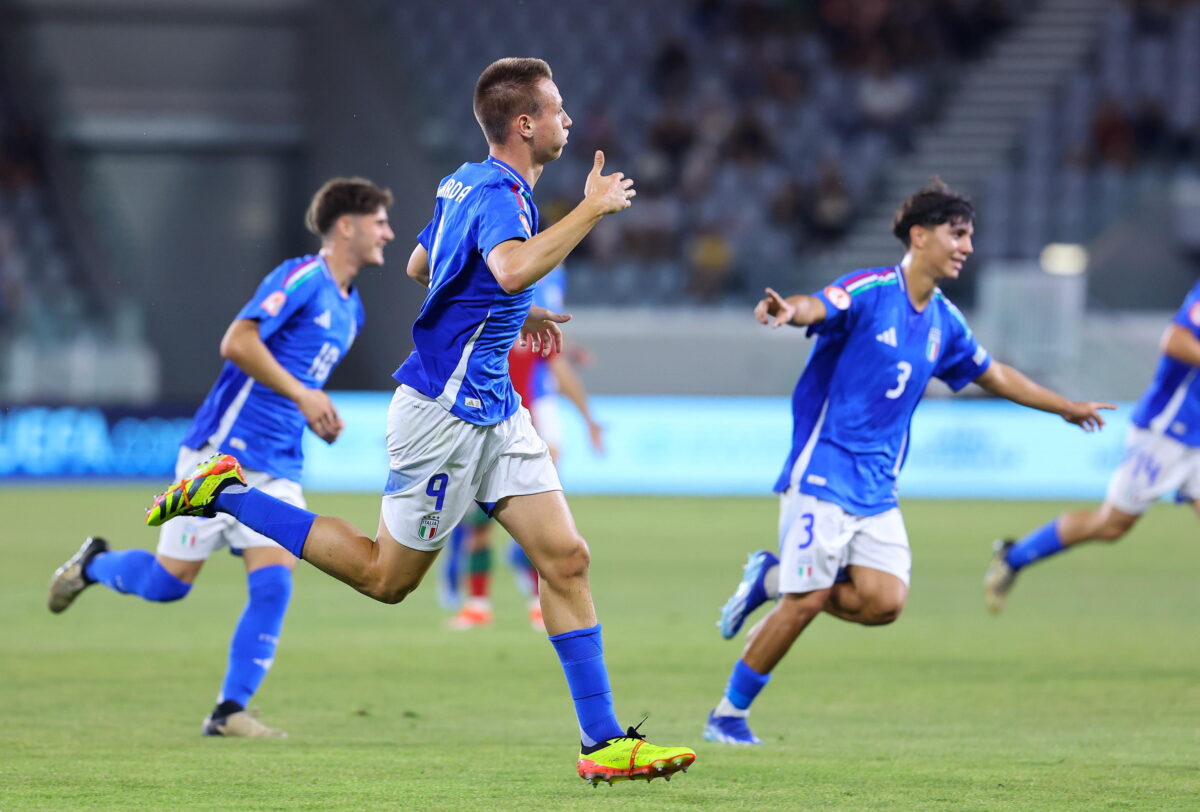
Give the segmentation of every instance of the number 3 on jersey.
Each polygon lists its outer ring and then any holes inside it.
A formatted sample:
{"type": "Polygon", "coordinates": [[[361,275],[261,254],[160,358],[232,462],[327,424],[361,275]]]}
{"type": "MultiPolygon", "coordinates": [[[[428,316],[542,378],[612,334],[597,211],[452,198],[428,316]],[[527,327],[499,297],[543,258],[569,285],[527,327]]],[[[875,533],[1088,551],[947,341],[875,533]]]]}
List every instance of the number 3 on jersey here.
{"type": "Polygon", "coordinates": [[[885,392],[885,397],[889,399],[895,399],[900,397],[905,390],[908,380],[912,373],[912,366],[909,362],[901,361],[896,363],[899,370],[897,380],[895,386],[885,392]]]}

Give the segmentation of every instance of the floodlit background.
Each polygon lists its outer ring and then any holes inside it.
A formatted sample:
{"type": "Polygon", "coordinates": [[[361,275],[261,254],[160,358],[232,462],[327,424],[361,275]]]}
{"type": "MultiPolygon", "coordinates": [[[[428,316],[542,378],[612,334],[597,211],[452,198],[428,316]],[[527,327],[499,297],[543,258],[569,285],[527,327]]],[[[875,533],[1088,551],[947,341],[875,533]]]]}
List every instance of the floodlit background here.
{"type": "Polygon", "coordinates": [[[0,809],[596,809],[1005,809],[1196,808],[1200,705],[1196,517],[1190,507],[1156,507],[1120,546],[1093,545],[1024,571],[1003,616],[986,615],[979,585],[996,537],[1025,534],[1062,510],[1098,500],[1121,453],[1130,407],[1150,381],[1161,333],[1200,271],[1200,2],[1159,0],[0,0],[0,809]],[[88,534],[103,534],[115,549],[155,546],[141,511],[170,478],[180,437],[219,369],[218,340],[260,279],[281,261],[317,248],[301,221],[311,193],[329,176],[363,174],[396,192],[387,265],[360,276],[367,326],[329,383],[348,430],[332,447],[306,437],[308,505],[373,530],[386,471],[383,414],[423,293],[402,271],[441,178],[487,153],[469,104],[475,78],[492,59],[513,54],[547,58],[575,123],[566,155],[544,173],[534,193],[546,224],[577,203],[594,148],[639,183],[633,208],[602,223],[569,261],[568,330],[608,446],[595,456],[569,406],[561,471],[578,525],[594,552],[590,571],[620,718],[661,743],[696,746],[697,767],[668,784],[591,788],[574,776],[576,724],[555,657],[501,568],[494,579],[494,626],[451,633],[431,582],[398,607],[379,605],[303,564],[274,668],[254,702],[288,742],[200,738],[246,589],[242,564],[215,555],[187,600],[164,606],[91,588],[62,616],[46,611],[46,581],[88,534]],[[808,293],[847,271],[900,261],[889,220],[896,205],[936,173],[976,202],[976,254],[947,291],[993,354],[1072,396],[1121,402],[1106,431],[1088,436],[1055,417],[936,385],[916,414],[900,494],[914,551],[913,592],[900,623],[867,630],[824,617],[806,632],[755,707],[754,727],[766,747],[735,748],[701,742],[700,732],[743,642],[722,642],[713,624],[750,551],[775,545],[777,503],[767,495],[790,445],[789,394],[810,349],[802,330],[766,330],[749,316],[763,286],[808,293]]]}
{"type": "MultiPolygon", "coordinates": [[[[565,157],[548,168],[535,193],[546,223],[576,204],[594,148],[639,182],[635,206],[598,226],[569,263],[570,337],[591,356],[583,374],[615,451],[603,461],[575,442],[563,472],[575,490],[765,493],[786,450],[786,398],[808,351],[802,331],[768,333],[748,317],[762,286],[806,293],[846,271],[898,262],[902,247],[888,233],[895,206],[934,173],[972,196],[978,208],[976,252],[960,281],[945,286],[994,355],[1077,397],[1133,402],[1149,380],[1159,334],[1195,278],[1200,250],[1200,3],[1118,0],[829,0],[809,2],[702,0],[518,2],[346,0],[25,0],[0,4],[0,335],[0,475],[161,475],[170,471],[177,435],[219,370],[218,338],[260,278],[281,260],[315,249],[301,222],[309,194],[329,175],[362,174],[396,191],[388,265],[361,278],[368,324],[329,388],[387,393],[391,372],[411,349],[408,329],[423,292],[402,275],[407,252],[430,214],[437,179],[486,153],[469,101],[481,67],[503,55],[539,55],[549,60],[575,124],[565,157]],[[745,464],[736,475],[705,463],[700,440],[725,433],[741,438],[745,464]],[[659,396],[700,398],[684,422],[659,419],[676,402],[659,396]],[[777,399],[746,409],[744,397],[777,399]],[[690,468],[686,483],[669,473],[690,468]]],[[[1061,489],[1034,487],[1045,496],[1088,496],[1120,448],[1121,417],[1084,457],[1063,445],[1061,489]]],[[[354,487],[379,489],[384,393],[373,402],[356,399],[355,427],[379,438],[375,445],[345,442],[341,462],[362,472],[354,487]]],[[[1077,441],[1051,417],[1021,413],[987,433],[1019,455],[1024,431],[1053,444],[1077,441]]],[[[995,474],[972,478],[975,495],[1011,495],[1037,460],[1018,459],[1010,466],[985,455],[975,460],[995,474]]],[[[938,416],[949,437],[970,435],[990,414],[962,397],[938,416]]],[[[922,474],[917,493],[957,495],[953,471],[943,488],[922,474]]]]}

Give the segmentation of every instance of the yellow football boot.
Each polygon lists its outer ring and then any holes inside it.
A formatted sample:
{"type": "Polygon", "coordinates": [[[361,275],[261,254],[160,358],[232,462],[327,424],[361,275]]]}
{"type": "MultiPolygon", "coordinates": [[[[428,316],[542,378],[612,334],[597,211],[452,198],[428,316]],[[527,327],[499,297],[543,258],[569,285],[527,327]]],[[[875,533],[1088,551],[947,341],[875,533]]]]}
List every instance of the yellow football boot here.
{"type": "Polygon", "coordinates": [[[630,727],[624,736],[616,737],[582,750],[577,765],[579,776],[596,786],[602,780],[611,785],[614,781],[631,780],[643,780],[650,781],[660,776],[669,781],[672,774],[686,771],[697,759],[696,753],[688,747],[664,747],[648,743],[635,727],[630,727]]]}
{"type": "Polygon", "coordinates": [[[233,456],[218,454],[198,465],[192,474],[174,483],[163,493],[156,496],[153,504],[146,512],[146,525],[157,526],[180,515],[214,517],[216,512],[212,504],[217,494],[231,484],[246,484],[240,465],[233,456]]]}

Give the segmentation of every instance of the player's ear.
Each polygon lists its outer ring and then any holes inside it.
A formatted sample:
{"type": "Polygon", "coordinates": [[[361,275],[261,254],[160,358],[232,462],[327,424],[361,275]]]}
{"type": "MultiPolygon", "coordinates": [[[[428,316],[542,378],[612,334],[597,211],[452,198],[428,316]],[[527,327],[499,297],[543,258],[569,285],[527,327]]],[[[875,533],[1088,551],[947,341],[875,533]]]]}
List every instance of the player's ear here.
{"type": "Polygon", "coordinates": [[[353,218],[350,214],[343,214],[337,218],[334,225],[334,229],[338,235],[347,238],[353,236],[355,229],[355,224],[353,218]]]}
{"type": "Polygon", "coordinates": [[[914,248],[922,248],[924,244],[927,234],[927,230],[923,225],[915,224],[910,227],[909,235],[910,239],[910,246],[914,248]]]}

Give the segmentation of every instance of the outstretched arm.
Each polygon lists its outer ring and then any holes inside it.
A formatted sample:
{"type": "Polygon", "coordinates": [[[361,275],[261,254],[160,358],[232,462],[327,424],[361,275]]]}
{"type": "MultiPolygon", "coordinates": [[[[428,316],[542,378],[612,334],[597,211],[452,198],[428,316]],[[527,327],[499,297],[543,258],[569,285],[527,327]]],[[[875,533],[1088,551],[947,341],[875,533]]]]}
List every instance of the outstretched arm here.
{"type": "Polygon", "coordinates": [[[996,395],[1028,407],[1056,414],[1068,422],[1079,426],[1088,432],[1100,429],[1105,423],[1099,412],[1117,408],[1114,404],[1102,402],[1082,402],[1072,401],[1035,382],[1011,366],[993,361],[986,371],[974,381],[984,389],[996,395]]]}
{"type": "Polygon", "coordinates": [[[561,263],[575,247],[605,216],[629,207],[636,192],[632,187],[634,182],[619,172],[609,175],[600,175],[604,162],[603,152],[597,151],[592,169],[585,182],[585,197],[574,209],[553,226],[527,240],[508,240],[494,247],[485,260],[503,290],[511,294],[523,291],[538,281],[561,263]]]}
{"type": "Polygon", "coordinates": [[[410,256],[407,266],[406,271],[408,277],[425,287],[429,287],[430,281],[430,270],[428,262],[428,253],[422,244],[417,244],[410,256]]]}
{"type": "Polygon", "coordinates": [[[344,427],[344,423],[324,390],[309,388],[284,368],[261,339],[258,321],[251,319],[235,319],[228,328],[220,344],[220,354],[258,382],[296,403],[311,429],[328,444],[334,442],[344,427]]]}
{"type": "Polygon", "coordinates": [[[582,381],[569,361],[561,354],[557,354],[547,359],[559,389],[574,405],[587,425],[590,441],[594,451],[598,454],[604,453],[603,427],[593,419],[590,410],[586,390],[582,381]]]}
{"type": "Polygon", "coordinates": [[[754,310],[755,317],[762,324],[770,324],[774,329],[786,324],[799,327],[811,325],[823,321],[827,314],[824,303],[815,297],[804,295],[795,295],[785,299],[770,287],[764,289],[767,295],[759,301],[754,310]]]}

